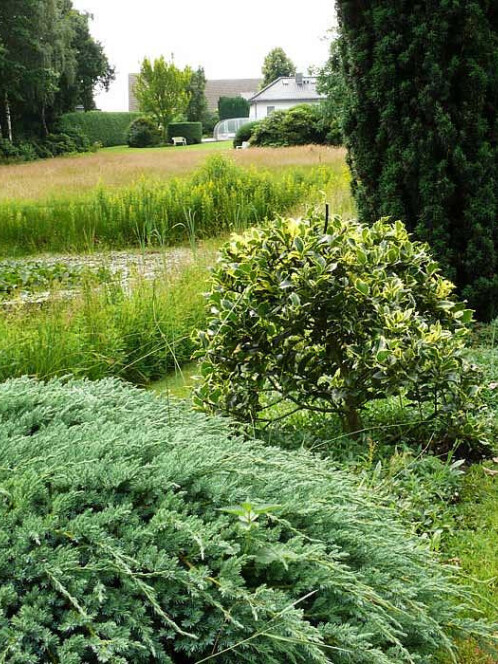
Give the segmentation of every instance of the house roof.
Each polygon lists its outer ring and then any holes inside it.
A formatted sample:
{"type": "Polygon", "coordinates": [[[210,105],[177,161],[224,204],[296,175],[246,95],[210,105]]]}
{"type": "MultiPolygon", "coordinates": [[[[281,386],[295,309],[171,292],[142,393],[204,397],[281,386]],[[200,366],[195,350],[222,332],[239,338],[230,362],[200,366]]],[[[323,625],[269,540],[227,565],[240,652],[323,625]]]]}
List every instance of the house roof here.
{"type": "Polygon", "coordinates": [[[223,79],[207,80],[205,93],[208,104],[208,108],[213,111],[217,109],[218,101],[220,97],[235,97],[239,96],[248,99],[254,95],[261,85],[262,79],[258,78],[253,78],[249,79],[223,79]]]}
{"type": "Polygon", "coordinates": [[[297,76],[292,77],[280,77],[252,96],[249,100],[251,102],[288,101],[303,101],[301,102],[320,100],[326,97],[317,92],[317,76],[301,76],[301,83],[297,83],[297,76]]]}
{"type": "MultiPolygon", "coordinates": [[[[233,97],[240,96],[247,99],[253,96],[260,86],[262,79],[258,78],[251,78],[249,79],[223,79],[207,80],[205,92],[209,110],[213,111],[217,110],[219,98],[223,96],[228,97],[233,97]]],[[[129,74],[128,80],[129,96],[129,111],[138,111],[138,104],[133,91],[137,74],[129,74]]]]}

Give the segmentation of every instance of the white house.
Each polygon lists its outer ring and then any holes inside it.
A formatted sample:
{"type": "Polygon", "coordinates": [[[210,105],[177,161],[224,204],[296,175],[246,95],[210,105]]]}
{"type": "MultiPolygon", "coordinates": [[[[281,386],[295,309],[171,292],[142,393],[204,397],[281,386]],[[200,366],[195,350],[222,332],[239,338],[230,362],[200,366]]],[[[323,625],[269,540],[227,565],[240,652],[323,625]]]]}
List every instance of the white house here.
{"type": "Polygon", "coordinates": [[[285,110],[304,103],[315,104],[325,99],[325,96],[318,93],[316,88],[317,84],[317,76],[303,76],[303,74],[297,74],[293,77],[281,77],[277,79],[264,88],[249,99],[250,107],[250,120],[259,120],[269,115],[276,110],[285,110]]]}

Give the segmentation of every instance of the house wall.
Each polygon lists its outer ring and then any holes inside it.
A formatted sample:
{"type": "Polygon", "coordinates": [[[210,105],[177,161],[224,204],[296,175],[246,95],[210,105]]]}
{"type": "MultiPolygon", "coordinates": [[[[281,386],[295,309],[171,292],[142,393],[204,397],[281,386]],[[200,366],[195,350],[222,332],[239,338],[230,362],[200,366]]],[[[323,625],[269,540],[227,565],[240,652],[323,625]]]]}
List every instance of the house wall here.
{"type": "Polygon", "coordinates": [[[300,105],[304,103],[313,104],[320,103],[320,100],[307,101],[301,100],[287,100],[283,101],[257,101],[251,102],[249,120],[260,120],[268,116],[268,107],[274,107],[274,110],[287,110],[297,105],[300,105]]]}

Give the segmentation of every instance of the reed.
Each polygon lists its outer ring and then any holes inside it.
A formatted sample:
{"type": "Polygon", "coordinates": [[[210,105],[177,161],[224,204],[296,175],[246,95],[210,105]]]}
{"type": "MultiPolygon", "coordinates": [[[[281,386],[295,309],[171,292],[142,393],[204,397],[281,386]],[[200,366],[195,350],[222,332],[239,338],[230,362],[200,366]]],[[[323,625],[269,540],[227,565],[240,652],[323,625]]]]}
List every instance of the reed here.
{"type": "Polygon", "coordinates": [[[0,381],[16,376],[27,375],[46,378],[71,374],[97,379],[109,376],[115,376],[143,385],[163,377],[168,372],[189,361],[193,348],[191,334],[194,329],[204,324],[205,306],[202,294],[206,289],[209,275],[208,267],[215,261],[215,246],[198,249],[192,261],[173,270],[166,266],[152,281],[138,275],[130,285],[114,282],[95,288],[94,282],[83,283],[80,292],[74,297],[63,300],[55,298],[41,305],[27,305],[6,309],[0,315],[0,381]]]}

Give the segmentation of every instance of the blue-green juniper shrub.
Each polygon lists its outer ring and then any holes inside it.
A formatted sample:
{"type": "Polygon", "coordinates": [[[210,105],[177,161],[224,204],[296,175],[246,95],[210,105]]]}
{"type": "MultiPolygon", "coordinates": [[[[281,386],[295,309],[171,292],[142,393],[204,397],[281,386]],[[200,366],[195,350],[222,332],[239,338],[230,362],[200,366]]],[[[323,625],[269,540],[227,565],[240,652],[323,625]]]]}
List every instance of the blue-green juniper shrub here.
{"type": "Polygon", "coordinates": [[[394,519],[394,513],[326,461],[305,452],[289,452],[233,435],[227,421],[175,406],[116,381],[51,381],[46,384],[25,378],[0,384],[0,659],[11,664],[148,663],[191,664],[214,660],[223,664],[258,663],[429,664],[439,649],[451,649],[452,637],[462,630],[486,634],[487,628],[465,616],[465,590],[453,583],[452,572],[435,561],[426,547],[394,519]]]}

